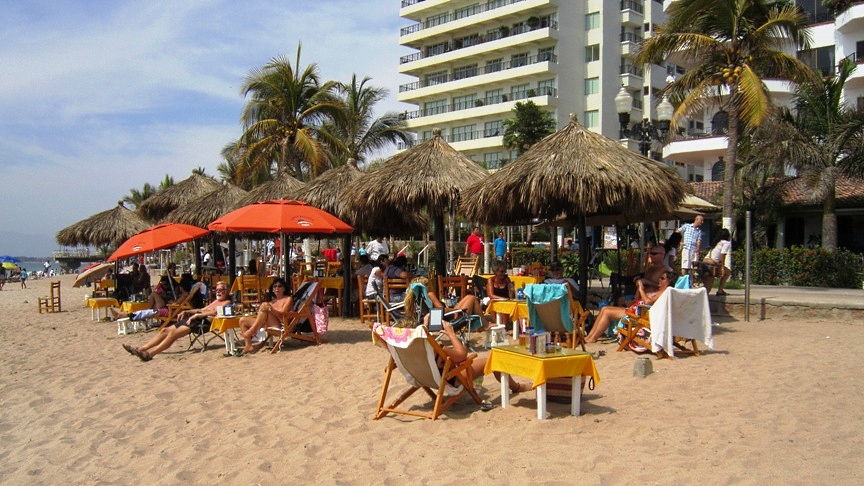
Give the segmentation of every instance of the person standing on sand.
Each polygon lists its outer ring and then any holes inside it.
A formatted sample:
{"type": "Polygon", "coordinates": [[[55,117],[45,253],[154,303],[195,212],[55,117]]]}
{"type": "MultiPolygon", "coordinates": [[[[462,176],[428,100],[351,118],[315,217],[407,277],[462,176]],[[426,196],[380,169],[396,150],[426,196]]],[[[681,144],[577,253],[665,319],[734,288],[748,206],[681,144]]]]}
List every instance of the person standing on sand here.
{"type": "Polygon", "coordinates": [[[21,267],[20,274],[21,288],[23,289],[27,289],[26,280],[28,275],[26,269],[23,267],[21,267]]]}

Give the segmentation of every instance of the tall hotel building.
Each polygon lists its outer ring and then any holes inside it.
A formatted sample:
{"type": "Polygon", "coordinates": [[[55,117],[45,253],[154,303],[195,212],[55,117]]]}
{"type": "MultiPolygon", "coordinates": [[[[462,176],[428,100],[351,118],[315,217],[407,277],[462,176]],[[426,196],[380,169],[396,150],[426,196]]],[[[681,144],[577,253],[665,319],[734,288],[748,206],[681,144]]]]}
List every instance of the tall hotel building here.
{"type": "MultiPolygon", "coordinates": [[[[399,87],[398,100],[415,106],[403,114],[419,142],[431,137],[433,128],[440,128],[444,137],[456,149],[493,170],[516,156],[503,147],[503,121],[511,117],[515,102],[529,100],[555,115],[557,129],[564,126],[573,112],[585,127],[618,140],[619,124],[614,100],[622,86],[632,94],[631,124],[646,118],[657,121],[658,90],[687,67],[668,62],[658,65],[636,66],[631,59],[637,44],[665,20],[664,10],[673,0],[401,0],[400,16],[409,22],[400,32],[400,44],[412,50],[401,58],[399,71],[416,79],[399,87]]],[[[718,180],[727,143],[725,113],[709,105],[704,112],[681,121],[665,146],[653,143],[650,155],[674,167],[686,182],[718,180]]],[[[864,3],[855,5],[835,19],[827,13],[820,0],[798,0],[798,4],[810,15],[813,49],[798,54],[807,63],[828,73],[841,58],[848,56],[864,57],[864,3]]],[[[854,105],[864,99],[864,70],[858,70],[847,83],[847,99],[854,105]]],[[[792,93],[786,82],[766,81],[777,103],[789,103],[792,93]]],[[[639,150],[638,140],[626,140],[632,150],[639,150]]]]}

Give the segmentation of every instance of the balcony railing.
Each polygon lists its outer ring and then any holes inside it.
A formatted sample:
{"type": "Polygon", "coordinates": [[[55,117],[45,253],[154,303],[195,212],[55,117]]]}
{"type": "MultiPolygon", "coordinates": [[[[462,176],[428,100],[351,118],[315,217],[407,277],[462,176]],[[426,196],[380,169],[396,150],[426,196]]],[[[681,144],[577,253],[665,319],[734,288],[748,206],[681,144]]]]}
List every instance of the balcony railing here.
{"type": "MultiPolygon", "coordinates": [[[[469,9],[460,10],[455,13],[435,18],[434,25],[422,22],[400,29],[400,36],[407,35],[421,30],[464,18],[468,17],[516,3],[521,2],[525,0],[491,0],[483,4],[474,6],[469,9]]],[[[402,7],[406,7],[418,3],[415,1],[407,0],[403,0],[402,7]]]]}
{"type": "MultiPolygon", "coordinates": [[[[480,35],[468,45],[464,45],[456,41],[448,42],[444,44],[443,52],[428,53],[424,56],[421,51],[400,57],[400,64],[416,61],[421,59],[430,58],[450,52],[490,42],[506,37],[512,36],[531,31],[531,27],[526,26],[509,30],[507,36],[499,31],[495,31],[493,35],[480,35]]],[[[558,29],[558,22],[553,20],[540,25],[534,30],[544,28],[558,29]]]]}
{"type": "Polygon", "coordinates": [[[642,77],[643,75],[643,70],[639,66],[631,64],[622,64],[620,67],[620,74],[631,74],[642,77]]]}
{"type": "Polygon", "coordinates": [[[401,85],[399,89],[400,93],[414,90],[425,87],[447,83],[460,79],[465,79],[489,73],[511,69],[544,62],[557,62],[557,56],[553,54],[544,54],[537,56],[531,56],[510,61],[503,61],[490,66],[479,66],[466,71],[460,71],[458,79],[454,75],[452,71],[427,79],[401,85]]]}
{"type": "Polygon", "coordinates": [[[542,88],[523,90],[512,92],[508,95],[493,96],[475,99],[473,102],[466,102],[452,103],[446,106],[441,106],[411,111],[406,111],[400,114],[400,119],[407,120],[470,109],[475,107],[488,106],[513,101],[517,101],[535,96],[550,96],[557,97],[557,89],[549,87],[542,88]]]}
{"type": "Polygon", "coordinates": [[[631,32],[621,32],[621,42],[632,42],[637,43],[643,40],[642,36],[638,34],[631,32]]]}

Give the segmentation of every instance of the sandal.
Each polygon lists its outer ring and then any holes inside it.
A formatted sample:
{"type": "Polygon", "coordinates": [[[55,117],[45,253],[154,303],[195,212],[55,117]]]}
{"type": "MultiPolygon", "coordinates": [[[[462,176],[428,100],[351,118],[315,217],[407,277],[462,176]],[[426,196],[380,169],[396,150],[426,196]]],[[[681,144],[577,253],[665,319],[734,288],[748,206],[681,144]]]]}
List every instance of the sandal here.
{"type": "Polygon", "coordinates": [[[132,346],[124,343],[122,346],[126,351],[133,355],[136,355],[135,350],[137,349],[132,346]]]}
{"type": "Polygon", "coordinates": [[[728,294],[723,290],[718,290],[716,293],[717,296],[725,296],[728,294]]]}
{"type": "Polygon", "coordinates": [[[148,362],[148,361],[152,360],[152,356],[146,351],[143,351],[136,348],[132,348],[134,349],[134,354],[140,359],[144,362],[148,362]]]}

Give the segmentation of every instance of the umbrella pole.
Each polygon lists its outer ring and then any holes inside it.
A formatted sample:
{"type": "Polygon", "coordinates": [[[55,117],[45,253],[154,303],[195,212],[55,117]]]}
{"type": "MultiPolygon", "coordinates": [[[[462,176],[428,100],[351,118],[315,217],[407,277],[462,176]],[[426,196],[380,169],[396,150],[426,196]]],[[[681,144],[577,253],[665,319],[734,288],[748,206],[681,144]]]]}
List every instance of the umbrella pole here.
{"type": "Polygon", "coordinates": [[[445,246],[444,221],[443,214],[439,213],[434,216],[435,235],[436,255],[436,275],[445,276],[447,275],[446,270],[446,257],[445,246]]]}
{"type": "Polygon", "coordinates": [[[228,267],[229,279],[230,283],[229,288],[232,286],[236,277],[236,263],[235,254],[236,242],[236,238],[233,233],[229,235],[229,245],[228,249],[229,255],[227,265],[228,263],[228,267]]]}
{"type": "Polygon", "coordinates": [[[282,255],[278,256],[278,274],[280,277],[287,278],[288,274],[287,268],[289,264],[288,259],[290,254],[290,250],[288,252],[286,235],[282,232],[280,232],[280,243],[282,255]]]}
{"type": "Polygon", "coordinates": [[[586,227],[586,220],[584,212],[580,212],[578,216],[578,230],[579,252],[579,281],[580,289],[579,296],[583,309],[587,309],[588,297],[588,259],[586,227]]]}
{"type": "Polygon", "coordinates": [[[200,240],[195,240],[193,243],[193,247],[194,255],[193,260],[195,263],[195,268],[197,273],[196,277],[199,279],[203,279],[203,274],[201,254],[201,244],[200,240]]]}

